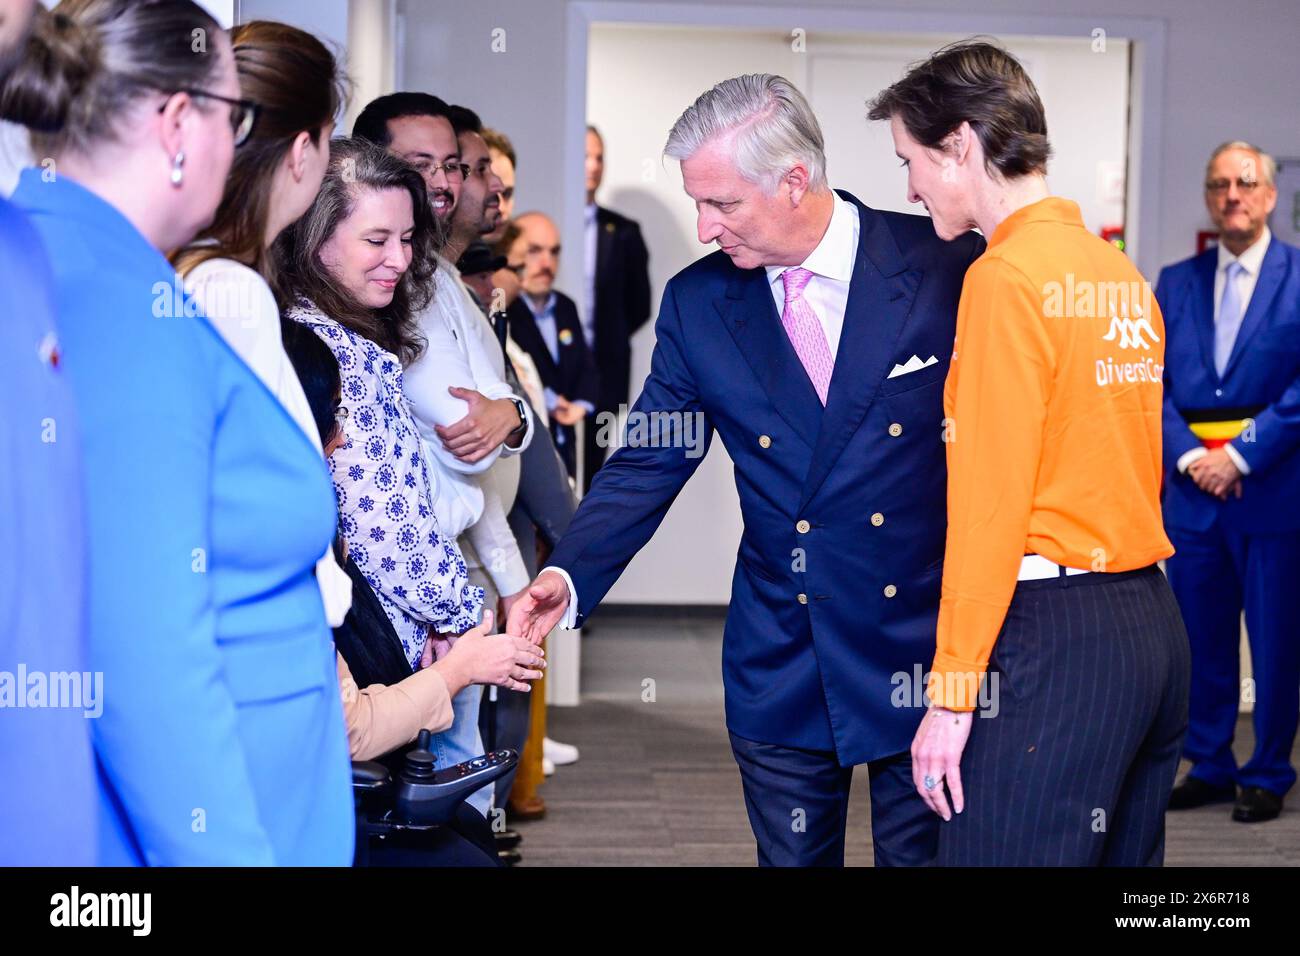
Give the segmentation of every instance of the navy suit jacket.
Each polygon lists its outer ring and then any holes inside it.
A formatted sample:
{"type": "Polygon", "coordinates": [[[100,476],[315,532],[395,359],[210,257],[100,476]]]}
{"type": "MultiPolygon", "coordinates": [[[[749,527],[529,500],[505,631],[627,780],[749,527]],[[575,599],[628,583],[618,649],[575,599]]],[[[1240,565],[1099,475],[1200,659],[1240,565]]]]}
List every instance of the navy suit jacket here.
{"type": "MultiPolygon", "coordinates": [[[[983,239],[970,234],[948,244],[937,238],[929,218],[871,210],[841,191],[860,211],[860,237],[834,371],[824,410],[783,328],[764,269],[739,270],[722,251],[699,260],[669,281],[662,298],[652,369],[632,412],[699,414],[708,440],[716,430],[733,460],[744,524],[724,638],[723,663],[728,729],[743,738],[786,746],[833,751],[845,767],[907,750],[924,708],[921,688],[908,688],[933,657],[946,527],[942,391],[954,340],[956,311],[965,269],[984,249],[983,239]],[[890,378],[891,370],[915,355],[936,364],[890,378]]],[[[550,561],[570,573],[579,599],[579,620],[593,609],[656,528],[703,456],[649,438],[636,447],[624,445],[603,466],[550,561]]]]}
{"type": "Polygon", "coordinates": [[[1300,529],[1300,384],[1300,250],[1273,237],[1266,251],[1259,276],[1222,379],[1216,374],[1213,362],[1214,324],[1214,283],[1218,253],[1214,249],[1162,269],[1155,291],[1166,329],[1166,356],[1163,440],[1166,475],[1164,514],[1167,527],[1195,531],[1207,530],[1221,513],[1234,527],[1250,532],[1300,529]],[[1254,428],[1231,442],[1252,469],[1242,482],[1242,497],[1223,502],[1199,490],[1191,478],[1176,471],[1177,458],[1201,443],[1186,424],[1184,413],[1222,409],[1226,420],[1253,412],[1254,428]]]}
{"type": "Polygon", "coordinates": [[[599,381],[595,361],[586,344],[576,306],[572,299],[556,291],[555,319],[557,330],[559,360],[553,358],[527,304],[518,297],[507,310],[510,333],[516,343],[532,357],[543,384],[570,401],[587,401],[596,407],[599,397],[599,381]]]}

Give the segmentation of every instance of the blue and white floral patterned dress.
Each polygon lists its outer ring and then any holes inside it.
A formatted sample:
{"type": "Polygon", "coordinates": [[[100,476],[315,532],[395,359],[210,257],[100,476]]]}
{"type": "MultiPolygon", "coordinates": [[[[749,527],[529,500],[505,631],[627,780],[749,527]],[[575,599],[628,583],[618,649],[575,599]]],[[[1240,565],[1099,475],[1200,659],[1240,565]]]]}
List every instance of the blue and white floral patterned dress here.
{"type": "Polygon", "coordinates": [[[419,662],[431,626],[440,633],[461,633],[479,622],[484,589],[469,584],[465,561],[454,540],[441,534],[433,508],[434,490],[413,416],[402,390],[402,365],[396,356],[325,315],[308,300],[302,299],[287,312],[288,317],[311,328],[329,347],[339,363],[343,403],[349,414],[343,421],[345,440],[329,459],[337,499],[341,532],[348,545],[350,555],[372,587],[393,624],[412,668],[419,662]]]}

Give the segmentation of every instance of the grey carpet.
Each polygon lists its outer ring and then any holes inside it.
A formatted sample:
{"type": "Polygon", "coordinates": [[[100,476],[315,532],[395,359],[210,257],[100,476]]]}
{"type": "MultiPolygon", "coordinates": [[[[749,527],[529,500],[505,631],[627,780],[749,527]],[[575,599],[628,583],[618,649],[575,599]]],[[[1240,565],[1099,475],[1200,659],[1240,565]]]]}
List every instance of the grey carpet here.
{"type": "MultiPolygon", "coordinates": [[[[583,643],[582,706],[548,710],[548,735],[580,747],[580,762],[559,768],[540,790],[548,809],[544,820],[515,824],[523,836],[523,866],[754,866],[755,848],[746,817],[739,776],[730,751],[724,720],[720,659],[721,617],[675,616],[650,618],[604,613],[583,643]]],[[[1300,865],[1300,814],[1289,806],[1277,821],[1246,826],[1229,820],[1230,804],[1168,815],[1166,865],[1226,866],[1300,865]]],[[[845,862],[852,867],[872,865],[867,768],[855,770],[845,862]]],[[[1243,761],[1254,743],[1248,715],[1241,717],[1234,750],[1243,761]]]]}

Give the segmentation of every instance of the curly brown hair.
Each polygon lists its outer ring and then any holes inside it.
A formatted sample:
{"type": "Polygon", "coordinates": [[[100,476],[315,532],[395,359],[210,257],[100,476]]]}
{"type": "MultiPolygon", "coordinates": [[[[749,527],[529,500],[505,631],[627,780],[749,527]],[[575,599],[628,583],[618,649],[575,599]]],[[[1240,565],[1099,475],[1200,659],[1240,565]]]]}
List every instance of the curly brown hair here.
{"type": "Polygon", "coordinates": [[[425,344],[418,330],[417,318],[432,299],[437,250],[444,244],[443,230],[429,207],[424,181],[413,167],[374,144],[358,138],[334,139],[330,145],[330,158],[320,192],[311,208],[294,225],[283,232],[272,249],[282,283],[293,299],[306,299],[327,316],[397,355],[405,366],[419,357],[425,344]],[[361,304],[332,277],[319,256],[322,248],[338,227],[353,212],[358,194],[363,190],[378,190],[405,189],[411,194],[414,222],[411,263],[399,282],[390,305],[376,311],[361,304]]]}

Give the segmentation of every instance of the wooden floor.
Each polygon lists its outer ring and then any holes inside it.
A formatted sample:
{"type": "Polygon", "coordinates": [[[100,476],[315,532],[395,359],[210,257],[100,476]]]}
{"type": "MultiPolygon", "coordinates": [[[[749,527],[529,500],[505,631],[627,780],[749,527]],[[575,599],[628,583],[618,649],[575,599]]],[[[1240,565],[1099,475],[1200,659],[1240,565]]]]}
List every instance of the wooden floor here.
{"type": "MultiPolygon", "coordinates": [[[[582,706],[548,709],[549,736],[580,747],[580,761],[558,769],[541,790],[548,809],[544,820],[516,825],[523,836],[523,866],[753,866],[756,850],[746,817],[740,781],[725,729],[720,659],[722,618],[679,617],[637,618],[605,615],[583,642],[582,706]],[[649,687],[654,701],[642,700],[649,687]]],[[[1253,866],[1300,865],[1300,812],[1289,805],[1277,821],[1246,826],[1229,820],[1230,804],[1169,814],[1166,865],[1253,866]]],[[[872,866],[867,769],[859,766],[855,773],[848,823],[847,865],[872,866]]],[[[1248,716],[1239,723],[1235,750],[1243,761],[1254,742],[1248,716]]]]}

